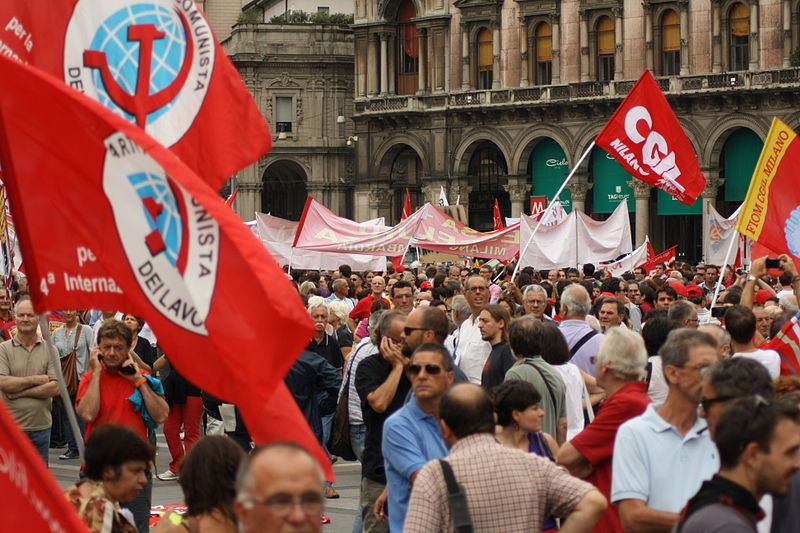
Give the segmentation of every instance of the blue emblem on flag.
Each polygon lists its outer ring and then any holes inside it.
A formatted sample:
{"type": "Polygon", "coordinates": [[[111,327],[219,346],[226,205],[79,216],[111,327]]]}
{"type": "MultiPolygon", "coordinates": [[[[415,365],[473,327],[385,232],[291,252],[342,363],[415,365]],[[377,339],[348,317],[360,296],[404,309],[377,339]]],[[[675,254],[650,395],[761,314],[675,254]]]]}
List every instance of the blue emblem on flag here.
{"type": "Polygon", "coordinates": [[[137,173],[126,176],[141,200],[143,210],[151,231],[145,240],[152,257],[162,252],[176,269],[181,250],[183,233],[183,222],[178,204],[168,183],[164,178],[155,174],[147,173],[137,173]]]}

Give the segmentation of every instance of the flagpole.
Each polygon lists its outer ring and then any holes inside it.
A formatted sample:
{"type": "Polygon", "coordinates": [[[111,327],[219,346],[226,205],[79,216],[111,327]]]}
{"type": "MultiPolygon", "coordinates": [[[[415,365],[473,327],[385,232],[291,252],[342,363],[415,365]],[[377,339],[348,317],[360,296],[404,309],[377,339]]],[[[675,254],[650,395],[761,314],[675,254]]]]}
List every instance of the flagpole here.
{"type": "MultiPolygon", "coordinates": [[[[84,459],[84,442],[78,424],[74,407],[68,392],[62,370],[57,350],[53,344],[50,336],[49,323],[45,315],[40,313],[39,318],[39,322],[43,338],[47,348],[51,364],[53,368],[59,387],[60,395],[66,411],[73,436],[77,444],[80,459],[82,463],[84,459]]],[[[79,333],[77,329],[75,335],[79,333]]]]}
{"type": "Polygon", "coordinates": [[[726,253],[725,260],[723,264],[719,269],[719,278],[715,288],[714,294],[712,300],[711,305],[712,309],[716,303],[721,287],[725,269],[730,260],[730,257],[732,253],[734,243],[737,243],[739,239],[738,237],[731,239],[731,242],[726,253]]]}
{"type": "Polygon", "coordinates": [[[531,234],[524,247],[521,248],[520,255],[520,259],[517,264],[512,275],[512,280],[514,280],[521,265],[525,254],[539,228],[558,199],[561,193],[574,174],[595,145],[594,139],[581,156],[555,194],[545,210],[531,234]]]}

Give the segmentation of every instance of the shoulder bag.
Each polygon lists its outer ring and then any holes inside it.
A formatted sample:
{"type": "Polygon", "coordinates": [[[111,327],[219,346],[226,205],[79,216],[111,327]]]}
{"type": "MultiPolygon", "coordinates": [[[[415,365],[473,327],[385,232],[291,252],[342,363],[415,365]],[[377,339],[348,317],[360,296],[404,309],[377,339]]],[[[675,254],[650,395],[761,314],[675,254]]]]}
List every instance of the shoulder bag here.
{"type": "Polygon", "coordinates": [[[79,341],[82,328],[82,324],[78,324],[75,334],[74,342],[72,351],[62,358],[60,359],[61,369],[66,385],[67,390],[70,396],[76,395],[78,387],[77,362],[77,345],[79,341]]]}

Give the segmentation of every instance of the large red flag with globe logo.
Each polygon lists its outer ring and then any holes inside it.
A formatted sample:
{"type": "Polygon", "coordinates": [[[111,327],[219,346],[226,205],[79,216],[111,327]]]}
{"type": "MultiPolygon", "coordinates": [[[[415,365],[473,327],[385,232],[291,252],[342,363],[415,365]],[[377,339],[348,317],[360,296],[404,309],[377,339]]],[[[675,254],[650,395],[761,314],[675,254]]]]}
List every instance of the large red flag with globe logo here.
{"type": "Polygon", "coordinates": [[[255,442],[286,440],[299,442],[315,454],[330,475],[330,463],[282,381],[285,374],[313,334],[312,324],[294,288],[257,238],[215,192],[176,157],[141,130],[94,101],[82,97],[40,71],[0,56],[0,148],[0,156],[17,226],[24,237],[20,245],[27,264],[32,299],[36,310],[84,308],[118,309],[143,316],[158,337],[159,344],[182,375],[202,389],[239,407],[255,442]]]}
{"type": "Polygon", "coordinates": [[[142,128],[162,145],[171,149],[193,170],[213,187],[218,188],[234,173],[256,160],[271,148],[269,129],[237,71],[219,45],[207,20],[192,0],[3,0],[0,4],[0,54],[21,60],[61,79],[69,85],[142,128]]]}

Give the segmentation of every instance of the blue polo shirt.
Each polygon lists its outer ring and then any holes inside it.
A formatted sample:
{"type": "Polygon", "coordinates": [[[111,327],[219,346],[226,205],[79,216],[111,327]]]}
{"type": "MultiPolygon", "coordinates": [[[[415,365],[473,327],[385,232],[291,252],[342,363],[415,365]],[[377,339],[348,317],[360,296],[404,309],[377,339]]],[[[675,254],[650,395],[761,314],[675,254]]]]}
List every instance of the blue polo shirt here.
{"type": "Polygon", "coordinates": [[[410,476],[431,460],[443,458],[449,453],[442,437],[436,419],[422,411],[414,398],[388,418],[384,424],[382,446],[388,491],[388,510],[390,531],[402,532],[409,501],[411,488],[410,476]]]}
{"type": "Polygon", "coordinates": [[[656,510],[671,512],[679,512],[700,487],[703,481],[710,479],[719,469],[719,458],[717,448],[709,436],[705,419],[698,417],[691,429],[683,436],[670,424],[658,415],[651,403],[643,414],[628,421],[619,428],[615,441],[612,468],[611,502],[615,504],[624,499],[636,499],[644,501],[647,507],[656,510]]]}

